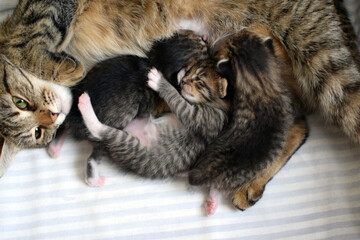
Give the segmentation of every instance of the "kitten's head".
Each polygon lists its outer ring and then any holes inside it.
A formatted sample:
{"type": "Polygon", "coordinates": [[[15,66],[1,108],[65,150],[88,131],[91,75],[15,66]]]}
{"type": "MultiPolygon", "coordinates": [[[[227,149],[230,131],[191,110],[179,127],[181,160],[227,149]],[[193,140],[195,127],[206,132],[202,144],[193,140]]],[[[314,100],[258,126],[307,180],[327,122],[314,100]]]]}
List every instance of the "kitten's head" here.
{"type": "Polygon", "coordinates": [[[23,148],[29,148],[44,147],[52,140],[57,129],[62,123],[69,112],[71,107],[72,101],[71,93],[69,89],[40,79],[29,73],[19,68],[13,64],[3,56],[0,56],[0,76],[2,76],[0,83],[0,151],[0,177],[4,174],[7,167],[17,152],[23,148]]]}
{"type": "Polygon", "coordinates": [[[222,99],[226,97],[227,93],[227,80],[218,74],[215,69],[215,62],[209,59],[207,60],[201,60],[189,65],[188,67],[182,69],[178,74],[178,81],[181,87],[181,93],[185,99],[193,103],[214,103],[222,101],[222,99]]]}

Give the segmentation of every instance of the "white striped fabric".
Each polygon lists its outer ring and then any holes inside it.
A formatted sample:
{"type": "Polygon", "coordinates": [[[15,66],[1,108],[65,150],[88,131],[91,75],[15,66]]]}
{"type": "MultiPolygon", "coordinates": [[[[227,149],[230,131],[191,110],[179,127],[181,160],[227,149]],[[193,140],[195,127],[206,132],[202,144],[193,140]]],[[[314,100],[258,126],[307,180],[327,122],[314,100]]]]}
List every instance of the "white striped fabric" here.
{"type": "Polygon", "coordinates": [[[90,155],[91,147],[85,143],[75,143],[70,138],[66,141],[61,157],[57,159],[50,159],[44,149],[22,151],[12,166],[0,182],[0,239],[108,239],[289,239],[360,239],[360,148],[352,143],[336,129],[324,125],[322,120],[312,115],[309,119],[311,130],[310,136],[306,143],[268,185],[263,197],[255,206],[244,212],[233,209],[226,199],[221,203],[214,217],[205,217],[203,210],[204,192],[196,188],[190,188],[184,182],[171,181],[147,180],[125,174],[109,163],[104,163],[101,167],[102,173],[107,177],[105,186],[101,188],[90,188],[84,182],[85,159],[90,155]]]}
{"type": "MultiPolygon", "coordinates": [[[[84,182],[85,159],[90,155],[91,147],[85,143],[76,143],[70,139],[66,141],[61,156],[57,159],[50,159],[44,149],[25,150],[21,152],[0,182],[0,240],[31,239],[37,240],[48,239],[70,240],[87,239],[145,240],[150,239],[222,239],[270,240],[327,239],[360,239],[360,147],[351,143],[339,130],[325,124],[318,116],[309,116],[310,135],[307,141],[268,185],[262,199],[253,207],[243,212],[234,209],[226,198],[222,201],[214,217],[205,217],[203,209],[205,191],[197,188],[192,188],[183,182],[173,181],[145,180],[122,172],[106,161],[101,167],[101,173],[107,177],[105,186],[101,188],[90,188],[84,182]]],[[[16,1],[8,1],[0,0],[0,9],[6,8],[16,1]]]]}

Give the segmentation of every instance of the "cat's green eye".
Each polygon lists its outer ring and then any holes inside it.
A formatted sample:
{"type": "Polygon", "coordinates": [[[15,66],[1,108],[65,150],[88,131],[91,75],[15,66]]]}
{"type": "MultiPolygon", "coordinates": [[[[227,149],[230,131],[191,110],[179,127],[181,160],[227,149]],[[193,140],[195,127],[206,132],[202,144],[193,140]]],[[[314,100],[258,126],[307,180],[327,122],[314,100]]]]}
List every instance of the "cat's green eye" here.
{"type": "Polygon", "coordinates": [[[35,138],[37,139],[41,138],[42,133],[41,128],[37,127],[36,127],[34,131],[35,131],[35,138]]]}
{"type": "Polygon", "coordinates": [[[19,109],[23,110],[27,110],[28,108],[28,103],[24,100],[20,98],[16,97],[13,97],[13,101],[14,103],[19,109]]]}

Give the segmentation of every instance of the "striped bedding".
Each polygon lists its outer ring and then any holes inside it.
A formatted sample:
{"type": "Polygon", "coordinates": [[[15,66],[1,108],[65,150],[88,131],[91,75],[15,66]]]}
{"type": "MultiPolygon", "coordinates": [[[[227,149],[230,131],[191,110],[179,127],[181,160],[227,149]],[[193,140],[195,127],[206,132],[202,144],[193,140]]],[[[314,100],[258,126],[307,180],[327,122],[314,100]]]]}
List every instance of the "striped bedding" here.
{"type": "MultiPolygon", "coordinates": [[[[306,239],[360,239],[360,147],[351,143],[337,128],[326,125],[319,116],[313,115],[308,118],[310,126],[310,134],[307,141],[268,185],[263,197],[255,206],[243,212],[234,209],[225,198],[213,217],[205,217],[202,204],[205,198],[205,192],[200,189],[189,187],[185,182],[168,180],[164,181],[142,179],[129,174],[125,174],[109,163],[104,162],[101,166],[101,171],[106,177],[106,185],[101,188],[90,188],[84,182],[85,159],[90,155],[91,148],[86,142],[76,143],[71,139],[66,140],[61,156],[57,159],[50,159],[44,149],[25,150],[21,152],[0,182],[0,239],[70,239],[129,239],[133,240],[160,239],[242,239],[250,240],[285,239],[289,240],[306,239]]],[[[16,4],[16,0],[0,0],[0,9],[8,10],[16,4]]]]}

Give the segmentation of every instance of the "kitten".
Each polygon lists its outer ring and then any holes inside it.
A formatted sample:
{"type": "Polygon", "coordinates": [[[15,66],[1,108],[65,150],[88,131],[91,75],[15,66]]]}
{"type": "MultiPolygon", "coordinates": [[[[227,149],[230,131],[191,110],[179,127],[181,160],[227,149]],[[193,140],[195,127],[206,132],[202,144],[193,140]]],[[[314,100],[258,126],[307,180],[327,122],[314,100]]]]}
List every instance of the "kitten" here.
{"type": "Polygon", "coordinates": [[[187,171],[207,145],[216,137],[226,123],[229,104],[225,98],[227,85],[226,79],[220,77],[214,70],[214,63],[210,60],[203,60],[179,72],[179,83],[181,87],[181,94],[154,68],[149,73],[149,86],[160,94],[171,109],[171,113],[167,113],[156,119],[151,118],[145,119],[134,119],[123,131],[101,123],[97,118],[92,108],[89,96],[84,93],[79,99],[79,108],[85,123],[94,139],[106,150],[110,157],[120,165],[122,169],[149,178],[162,178],[174,176],[187,171]]]}
{"type": "MultiPolygon", "coordinates": [[[[324,117],[342,128],[344,132],[356,142],[359,142],[359,78],[359,53],[357,49],[353,32],[340,1],[326,0],[322,1],[300,0],[296,1],[280,0],[271,1],[203,0],[194,1],[190,0],[175,1],[161,0],[128,1],[108,0],[70,0],[54,1],[22,0],[11,16],[4,21],[0,28],[0,53],[17,68],[7,68],[7,74],[12,77],[17,86],[21,86],[23,76],[21,72],[35,76],[30,80],[34,86],[39,79],[67,86],[76,84],[94,64],[102,60],[122,54],[135,54],[144,56],[155,40],[170,36],[179,29],[187,27],[208,35],[208,39],[211,44],[226,35],[234,33],[251,24],[261,24],[269,29],[285,48],[291,62],[291,67],[296,77],[296,86],[301,93],[301,98],[311,110],[319,111],[324,117]]],[[[1,130],[1,163],[10,162],[18,150],[25,147],[38,147],[47,145],[46,140],[36,142],[31,140],[32,132],[26,129],[41,128],[42,140],[52,136],[55,130],[47,132],[43,126],[34,121],[24,121],[14,118],[16,127],[12,128],[0,122],[0,129],[7,129],[5,134],[1,130]]],[[[4,83],[0,81],[0,96],[6,106],[14,105],[13,96],[4,83]]],[[[26,92],[22,90],[20,101],[31,99],[32,89],[26,92]]],[[[37,107],[47,104],[40,95],[35,102],[28,103],[37,107]]],[[[21,110],[26,112],[29,118],[35,119],[33,110],[21,110]]],[[[0,70],[7,66],[3,60],[0,64],[0,70]]],[[[0,75],[0,80],[6,76],[3,71],[0,75]]],[[[5,110],[0,106],[1,116],[5,110]]]]}
{"type": "Polygon", "coordinates": [[[288,65],[279,44],[272,39],[271,33],[262,27],[254,26],[243,30],[229,38],[221,48],[215,57],[219,62],[218,66],[221,72],[229,81],[229,89],[232,89],[230,121],[216,139],[210,144],[192,167],[189,173],[189,183],[195,185],[204,185],[210,188],[210,195],[207,201],[207,208],[209,213],[214,213],[218,200],[218,190],[231,198],[234,205],[240,209],[244,210],[254,204],[262,195],[266,184],[287,161],[290,157],[305,140],[307,132],[306,122],[301,116],[301,110],[293,104],[293,99],[288,87],[284,82],[291,82],[291,76],[287,71],[288,65]],[[284,79],[285,75],[290,79],[284,79]]]}
{"type": "MultiPolygon", "coordinates": [[[[147,74],[151,66],[156,66],[164,72],[174,85],[178,86],[176,76],[179,71],[187,65],[190,67],[198,59],[202,59],[208,57],[207,45],[203,38],[190,31],[179,31],[171,37],[161,40],[155,42],[151,50],[147,54],[150,60],[132,55],[123,56],[107,60],[98,64],[89,72],[84,80],[72,88],[72,92],[74,99],[74,104],[63,126],[64,136],[59,130],[58,137],[49,146],[48,151],[52,157],[57,157],[60,153],[62,144],[69,130],[75,139],[80,140],[91,140],[77,107],[77,102],[78,98],[83,92],[87,92],[92,98],[97,100],[93,105],[96,113],[100,120],[106,124],[118,129],[124,129],[135,117],[144,118],[148,118],[151,114],[160,115],[169,108],[161,109],[160,107],[164,106],[163,101],[147,85],[147,74]]],[[[100,186],[104,184],[104,177],[100,177],[96,168],[97,164],[108,155],[93,140],[94,150],[88,160],[87,167],[86,182],[92,186],[100,186]]],[[[130,129],[129,125],[126,129],[130,129]]]]}

